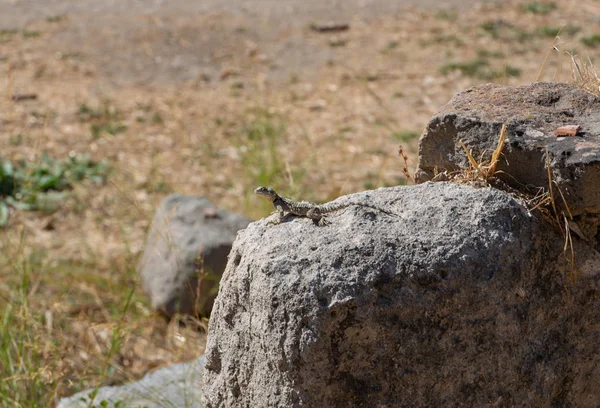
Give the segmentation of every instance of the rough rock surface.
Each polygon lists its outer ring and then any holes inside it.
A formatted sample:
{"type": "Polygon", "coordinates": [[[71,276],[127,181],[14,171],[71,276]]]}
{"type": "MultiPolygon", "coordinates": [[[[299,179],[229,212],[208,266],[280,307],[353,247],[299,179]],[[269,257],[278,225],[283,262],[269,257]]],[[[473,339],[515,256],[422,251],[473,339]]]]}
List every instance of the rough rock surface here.
{"type": "Polygon", "coordinates": [[[205,357],[201,357],[191,362],[177,365],[159,370],[147,375],[139,381],[121,386],[109,386],[83,391],[60,401],[57,408],[121,407],[126,408],[140,407],[151,408],[183,407],[190,408],[202,408],[202,377],[205,361],[205,357]]]}
{"type": "Polygon", "coordinates": [[[546,145],[551,156],[552,175],[565,196],[571,211],[574,215],[600,214],[600,130],[600,97],[563,83],[535,83],[516,87],[494,85],[490,84],[476,87],[457,94],[428,124],[420,141],[417,182],[431,180],[435,171],[453,170],[469,167],[466,155],[459,142],[463,141],[468,148],[472,148],[477,159],[485,152],[489,156],[496,146],[502,124],[507,123],[508,135],[503,152],[504,158],[499,169],[506,172],[505,181],[516,186],[529,185],[548,189],[548,178],[545,160],[546,145]],[[555,137],[554,132],[558,127],[571,124],[583,127],[580,135],[573,137],[555,137]]]}
{"type": "Polygon", "coordinates": [[[178,313],[193,314],[200,313],[205,315],[211,312],[216,292],[216,284],[224,271],[228,255],[238,230],[245,228],[251,220],[218,208],[202,197],[172,194],[164,199],[156,213],[150,230],[145,248],[138,267],[146,293],[150,296],[153,307],[169,316],[178,313]]]}
{"type": "Polygon", "coordinates": [[[567,264],[562,255],[562,239],[504,192],[445,183],[427,183],[416,186],[381,189],[349,196],[351,200],[367,202],[398,214],[397,218],[366,207],[353,206],[329,216],[330,226],[318,227],[308,219],[296,218],[278,225],[269,225],[269,219],[256,222],[237,235],[211,318],[206,358],[204,395],[206,407],[513,407],[517,406],[596,407],[600,397],[600,356],[597,349],[600,332],[600,270],[597,253],[581,245],[577,250],[579,277],[576,287],[565,290],[567,264]]]}

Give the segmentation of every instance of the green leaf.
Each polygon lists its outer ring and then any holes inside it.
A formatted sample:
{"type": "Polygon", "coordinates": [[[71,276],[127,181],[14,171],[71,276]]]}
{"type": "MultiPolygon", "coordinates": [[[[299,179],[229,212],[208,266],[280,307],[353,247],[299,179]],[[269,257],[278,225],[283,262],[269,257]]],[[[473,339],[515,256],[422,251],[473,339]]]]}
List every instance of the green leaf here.
{"type": "Polygon", "coordinates": [[[6,195],[8,196],[13,194],[15,189],[15,178],[13,174],[13,169],[11,161],[0,162],[0,195],[6,195]]]}
{"type": "Polygon", "coordinates": [[[68,195],[62,192],[50,191],[49,192],[37,194],[35,204],[36,209],[42,211],[46,213],[52,213],[56,211],[60,208],[67,196],[68,195]]]}
{"type": "Polygon", "coordinates": [[[6,226],[8,222],[9,210],[7,205],[4,201],[0,201],[0,227],[4,227],[6,226]]]}
{"type": "Polygon", "coordinates": [[[35,210],[36,206],[33,204],[20,201],[17,200],[12,197],[8,196],[5,200],[6,203],[17,209],[19,209],[25,211],[30,211],[35,210]]]}
{"type": "Polygon", "coordinates": [[[37,182],[37,188],[42,191],[45,191],[53,188],[55,189],[59,189],[60,180],[61,176],[60,174],[51,174],[53,175],[47,174],[49,175],[42,175],[37,182]]]}
{"type": "Polygon", "coordinates": [[[0,162],[0,179],[13,176],[13,167],[11,162],[9,161],[2,161],[4,162],[0,162]]]}

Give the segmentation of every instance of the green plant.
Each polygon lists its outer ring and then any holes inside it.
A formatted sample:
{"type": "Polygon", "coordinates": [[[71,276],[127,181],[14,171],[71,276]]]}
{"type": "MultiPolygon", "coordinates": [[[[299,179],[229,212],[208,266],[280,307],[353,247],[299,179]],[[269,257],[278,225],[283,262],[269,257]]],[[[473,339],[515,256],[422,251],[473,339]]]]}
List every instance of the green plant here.
{"type": "Polygon", "coordinates": [[[92,107],[84,103],[79,104],[77,115],[79,120],[83,122],[93,122],[90,126],[90,131],[93,139],[98,139],[103,133],[107,133],[114,136],[114,135],[125,132],[128,127],[119,121],[120,115],[118,111],[110,102],[105,100],[99,107],[92,107]]]}
{"type": "Polygon", "coordinates": [[[495,39],[499,39],[523,41],[531,39],[533,34],[504,20],[500,19],[498,20],[493,20],[487,21],[481,24],[480,27],[483,31],[495,39]]]}
{"type": "Polygon", "coordinates": [[[93,140],[98,139],[103,133],[107,133],[114,136],[127,130],[127,126],[117,122],[113,122],[109,121],[110,122],[105,122],[95,123],[90,126],[90,130],[93,140]]]}
{"type": "Polygon", "coordinates": [[[561,35],[571,35],[575,34],[580,31],[580,28],[577,26],[568,25],[563,27],[551,26],[543,26],[537,29],[536,32],[537,35],[545,37],[551,37],[549,38],[555,37],[560,34],[561,35]]]}
{"type": "Polygon", "coordinates": [[[2,29],[4,30],[0,30],[0,43],[2,43],[10,41],[14,35],[18,33],[18,31],[13,29],[2,29]]]}
{"type": "Polygon", "coordinates": [[[85,103],[80,103],[78,107],[78,111],[77,116],[80,121],[101,120],[118,120],[120,116],[119,112],[115,106],[111,104],[109,100],[104,100],[99,107],[93,107],[85,103]]]}
{"type": "Polygon", "coordinates": [[[477,56],[482,59],[493,58],[500,58],[504,57],[504,55],[501,51],[497,50],[492,51],[487,49],[478,49],[477,52],[477,56]]]}
{"type": "Polygon", "coordinates": [[[20,133],[18,133],[10,136],[9,141],[10,145],[14,146],[18,146],[22,144],[24,137],[24,135],[20,133]]]}
{"type": "Polygon", "coordinates": [[[36,30],[30,30],[24,29],[21,33],[24,38],[36,38],[40,36],[41,34],[41,32],[36,30]]]}
{"type": "Polygon", "coordinates": [[[596,47],[600,46],[600,34],[595,34],[581,38],[581,43],[588,47],[596,47]]]}
{"type": "Polygon", "coordinates": [[[333,38],[329,40],[329,46],[332,47],[342,47],[346,45],[347,44],[347,40],[342,38],[333,38]]]}
{"type": "MultiPolygon", "coordinates": [[[[230,125],[234,130],[231,134],[233,144],[241,160],[242,170],[240,176],[246,180],[243,184],[254,187],[246,190],[245,203],[251,215],[262,216],[272,211],[272,205],[262,200],[256,200],[252,189],[258,186],[268,186],[284,191],[292,198],[301,191],[302,181],[305,175],[306,166],[296,166],[291,169],[286,161],[290,153],[284,149],[288,144],[286,127],[282,117],[273,114],[263,109],[253,109],[241,126],[234,124],[230,125]]],[[[310,156],[307,160],[311,160],[310,156]]]]}
{"type": "Polygon", "coordinates": [[[457,36],[453,34],[448,35],[440,34],[436,34],[432,41],[438,44],[453,44],[457,46],[461,46],[465,44],[464,41],[457,36]]]}
{"type": "Polygon", "coordinates": [[[65,16],[63,15],[52,15],[54,16],[50,16],[46,17],[46,21],[49,22],[54,23],[63,21],[65,18],[65,16]]]}
{"type": "Polygon", "coordinates": [[[556,9],[557,5],[553,2],[549,2],[535,1],[522,6],[521,8],[523,11],[535,14],[539,14],[543,15],[547,14],[556,9]]]}
{"type": "Polygon", "coordinates": [[[435,18],[439,20],[451,21],[456,21],[458,18],[458,13],[452,10],[440,10],[442,11],[438,11],[435,15],[435,18]]]}
{"type": "Polygon", "coordinates": [[[42,332],[45,324],[43,311],[32,309],[29,302],[29,294],[32,290],[41,266],[41,260],[37,253],[28,257],[17,260],[8,260],[4,256],[0,257],[3,267],[11,270],[12,275],[17,277],[9,292],[0,292],[0,338],[0,394],[0,406],[21,408],[37,406],[45,406],[49,396],[54,394],[59,383],[48,374],[56,367],[43,365],[43,340],[37,337],[38,333],[42,332]]]}
{"type": "MultiPolygon", "coordinates": [[[[57,397],[80,390],[92,376],[96,384],[106,381],[118,368],[118,359],[127,335],[132,333],[132,328],[128,323],[129,318],[136,318],[134,303],[138,301],[134,295],[137,286],[130,283],[136,271],[126,259],[127,266],[120,268],[121,276],[110,279],[96,274],[88,275],[90,264],[77,266],[72,262],[58,263],[46,261],[46,251],[36,250],[27,255],[30,244],[24,231],[17,240],[1,241],[0,262],[0,399],[0,407],[28,408],[33,407],[53,407],[57,397]],[[70,313],[52,313],[53,303],[67,300],[77,307],[89,301],[89,292],[79,293],[72,283],[76,276],[83,283],[98,287],[112,294],[112,300],[103,304],[103,314],[113,322],[105,340],[100,345],[102,352],[92,357],[88,368],[77,378],[71,377],[69,365],[64,362],[87,349],[71,337],[73,317],[70,313]],[[51,289],[55,295],[51,300],[45,298],[51,289]]],[[[124,405],[113,402],[115,407],[124,405]]],[[[100,407],[105,405],[98,401],[100,407]]]]}
{"type": "Polygon", "coordinates": [[[509,65],[505,66],[505,70],[495,70],[490,67],[489,61],[485,58],[478,58],[464,62],[455,62],[446,64],[440,68],[440,72],[444,75],[454,71],[459,71],[463,75],[480,79],[488,80],[500,78],[506,75],[508,77],[518,77],[521,73],[520,69],[509,65]]]}
{"type": "Polygon", "coordinates": [[[416,131],[404,130],[405,131],[393,132],[391,136],[398,140],[403,142],[407,142],[415,139],[419,137],[420,133],[416,131]]]}
{"type": "Polygon", "coordinates": [[[64,161],[58,161],[44,154],[38,163],[28,163],[21,160],[16,167],[10,160],[0,161],[0,227],[5,226],[8,220],[8,205],[23,210],[40,210],[51,212],[57,209],[66,196],[64,191],[72,188],[75,183],[88,179],[95,183],[104,183],[108,170],[106,163],[93,161],[84,155],[75,155],[64,161]]]}
{"type": "Polygon", "coordinates": [[[247,169],[254,175],[254,184],[259,185],[277,185],[277,180],[282,174],[284,166],[279,150],[279,146],[283,139],[285,134],[284,128],[279,124],[275,123],[272,116],[266,113],[262,113],[260,117],[250,123],[246,124],[241,130],[244,139],[238,149],[242,152],[242,162],[247,169]]]}

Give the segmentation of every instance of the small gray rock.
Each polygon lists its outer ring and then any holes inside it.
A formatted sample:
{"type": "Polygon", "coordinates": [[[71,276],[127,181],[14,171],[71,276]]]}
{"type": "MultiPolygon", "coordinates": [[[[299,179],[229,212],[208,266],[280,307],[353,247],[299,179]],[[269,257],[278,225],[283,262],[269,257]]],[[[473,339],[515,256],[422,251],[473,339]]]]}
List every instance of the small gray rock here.
{"type": "Polygon", "coordinates": [[[173,194],[163,200],[153,220],[144,251],[138,266],[145,291],[149,295],[153,307],[168,316],[178,313],[209,315],[216,295],[216,288],[225,267],[232,244],[238,231],[246,227],[250,220],[243,216],[219,209],[203,197],[173,194]]]}
{"type": "Polygon", "coordinates": [[[349,196],[349,201],[369,203],[397,214],[397,218],[367,207],[353,206],[329,215],[329,226],[320,227],[304,217],[270,226],[268,219],[255,222],[237,236],[211,317],[206,356],[204,396],[206,407],[487,407],[595,407],[600,399],[600,355],[597,350],[600,333],[600,265],[598,254],[585,245],[576,248],[579,277],[576,287],[564,290],[569,268],[562,255],[562,237],[534,217],[508,194],[491,188],[479,189],[444,182],[375,190],[349,196]]]}
{"type": "Polygon", "coordinates": [[[191,362],[179,364],[174,366],[161,369],[147,375],[139,381],[121,386],[107,386],[80,392],[60,401],[57,408],[85,408],[105,406],[110,408],[114,407],[123,408],[177,408],[181,407],[192,408],[202,408],[202,377],[205,361],[204,356],[191,362]],[[100,405],[104,400],[106,405],[100,405]]]}

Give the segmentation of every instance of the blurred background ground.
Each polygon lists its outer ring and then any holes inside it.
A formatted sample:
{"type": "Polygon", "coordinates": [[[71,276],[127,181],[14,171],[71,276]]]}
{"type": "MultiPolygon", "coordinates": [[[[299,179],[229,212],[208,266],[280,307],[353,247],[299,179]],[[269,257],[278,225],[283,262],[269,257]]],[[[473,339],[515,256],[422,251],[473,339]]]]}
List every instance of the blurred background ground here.
{"type": "Polygon", "coordinates": [[[12,198],[30,203],[34,211],[11,208],[7,226],[0,233],[0,406],[53,406],[57,398],[91,386],[120,383],[137,378],[155,368],[190,359],[203,353],[206,321],[166,322],[151,311],[134,271],[154,209],[168,192],[203,195],[222,207],[257,219],[271,210],[251,193],[257,185],[270,185],[293,197],[322,202],[350,192],[405,183],[397,146],[402,145],[414,170],[418,136],[432,115],[458,91],[486,82],[520,84],[538,80],[571,81],[570,53],[593,60],[600,54],[600,1],[509,1],[481,3],[469,0],[442,2],[431,0],[398,2],[386,0],[323,2],[312,0],[203,1],[185,1],[0,0],[0,160],[22,170],[23,189],[12,198]],[[329,21],[350,26],[346,31],[320,32],[318,28],[329,21]],[[54,174],[55,191],[61,183],[61,194],[48,196],[46,173],[54,174]]]}

